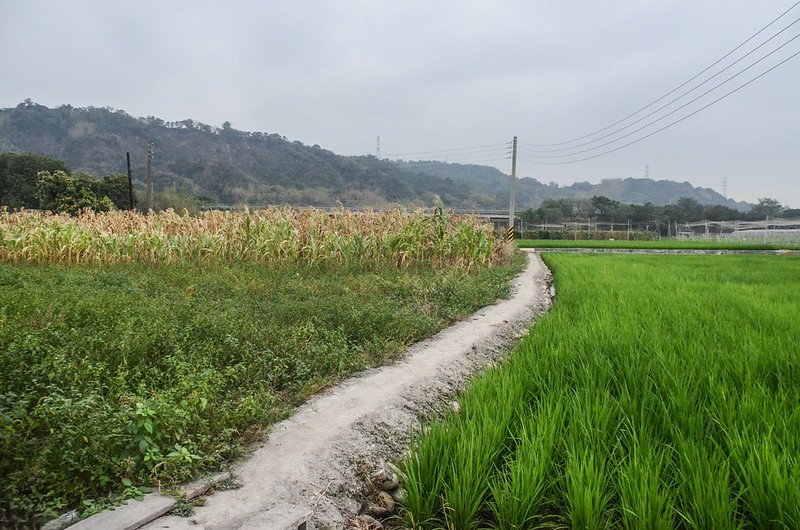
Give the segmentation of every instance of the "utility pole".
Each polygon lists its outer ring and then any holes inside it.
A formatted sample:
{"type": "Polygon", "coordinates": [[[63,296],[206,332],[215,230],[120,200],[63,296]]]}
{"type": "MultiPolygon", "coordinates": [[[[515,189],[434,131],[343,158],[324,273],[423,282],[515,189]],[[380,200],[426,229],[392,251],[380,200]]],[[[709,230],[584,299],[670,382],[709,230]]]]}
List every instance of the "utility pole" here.
{"type": "Polygon", "coordinates": [[[132,178],[131,163],[130,154],[128,151],[126,154],[127,164],[128,184],[129,198],[129,202],[130,210],[134,210],[134,203],[132,182],[132,178]]]}
{"type": "Polygon", "coordinates": [[[151,212],[153,209],[153,191],[152,170],[153,148],[153,144],[149,139],[147,145],[146,168],[147,192],[147,204],[148,212],[151,212]]]}
{"type": "Polygon", "coordinates": [[[510,242],[514,241],[514,230],[515,208],[515,190],[516,172],[517,150],[517,137],[514,135],[512,146],[512,164],[510,188],[509,224],[507,235],[507,240],[510,242]]]}

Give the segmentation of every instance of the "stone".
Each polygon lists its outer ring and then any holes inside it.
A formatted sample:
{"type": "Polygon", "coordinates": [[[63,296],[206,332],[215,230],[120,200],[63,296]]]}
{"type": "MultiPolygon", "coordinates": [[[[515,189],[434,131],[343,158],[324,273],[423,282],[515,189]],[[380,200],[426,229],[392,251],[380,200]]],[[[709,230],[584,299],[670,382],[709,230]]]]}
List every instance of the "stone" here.
{"type": "Polygon", "coordinates": [[[397,474],[388,470],[385,464],[384,464],[373,474],[372,479],[374,486],[381,491],[389,491],[398,487],[399,483],[397,474]]]}
{"type": "Polygon", "coordinates": [[[145,495],[143,501],[130,500],[113,510],[105,510],[79,522],[69,528],[73,530],[92,530],[101,528],[105,530],[134,530],[170,511],[176,505],[176,499],[156,493],[145,495]]]}
{"type": "Polygon", "coordinates": [[[406,493],[404,489],[398,487],[398,488],[391,492],[391,494],[395,501],[402,504],[405,500],[406,496],[406,493]]]}
{"type": "MultiPolygon", "coordinates": [[[[382,523],[373,517],[369,515],[365,514],[361,514],[356,518],[358,522],[363,524],[366,529],[371,530],[382,530],[384,527],[382,523]]],[[[357,528],[363,528],[360,524],[357,528]]]]}

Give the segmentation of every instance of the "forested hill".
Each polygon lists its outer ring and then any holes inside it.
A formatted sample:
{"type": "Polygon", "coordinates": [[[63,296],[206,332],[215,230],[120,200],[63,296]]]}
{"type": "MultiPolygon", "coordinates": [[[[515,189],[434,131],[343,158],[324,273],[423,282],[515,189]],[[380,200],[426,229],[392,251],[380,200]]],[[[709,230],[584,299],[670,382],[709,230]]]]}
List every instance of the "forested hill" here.
{"type": "MultiPolygon", "coordinates": [[[[628,204],[644,204],[648,202],[658,206],[676,203],[682,196],[694,199],[701,204],[712,205],[722,205],[744,211],[750,208],[751,204],[728,199],[713,189],[696,187],[687,182],[641,178],[626,178],[604,179],[599,183],[579,182],[561,187],[553,182],[546,184],[532,178],[519,178],[515,194],[516,201],[524,207],[534,206],[546,199],[579,199],[603,196],[628,204]]],[[[478,194],[491,194],[500,199],[502,204],[508,200],[509,184],[509,176],[492,167],[476,165],[462,165],[431,161],[419,161],[417,162],[400,162],[401,167],[409,170],[435,175],[468,185],[478,194]]]]}
{"type": "Polygon", "coordinates": [[[0,151],[40,153],[64,161],[71,170],[85,172],[98,176],[126,171],[125,152],[131,152],[135,185],[144,189],[146,145],[148,139],[155,144],[153,168],[155,190],[175,187],[193,196],[205,196],[222,205],[251,205],[280,204],[334,206],[340,201],[347,206],[380,206],[387,202],[433,206],[435,195],[439,195],[448,207],[490,208],[496,205],[472,195],[469,186],[447,179],[400,168],[395,163],[370,156],[343,157],[316,146],[308,146],[275,134],[238,131],[226,123],[221,129],[189,120],[168,123],[155,117],[135,118],[122,111],[108,108],[74,108],[67,105],[53,109],[27,101],[14,108],[0,109],[0,151]]]}
{"type": "MultiPolygon", "coordinates": [[[[252,205],[281,204],[325,206],[381,206],[388,202],[431,206],[437,194],[447,207],[487,209],[505,208],[508,201],[508,176],[493,167],[435,162],[396,162],[378,159],[373,156],[345,157],[319,147],[288,140],[279,134],[237,131],[227,122],[220,128],[193,121],[167,122],[155,117],[135,118],[123,111],[109,108],[74,108],[68,105],[50,109],[27,100],[14,108],[0,109],[0,152],[35,152],[64,161],[71,170],[100,176],[126,172],[125,153],[131,152],[135,186],[144,190],[146,142],[151,139],[155,147],[153,170],[155,191],[171,189],[221,205],[252,205]]],[[[690,197],[703,204],[720,204],[745,210],[748,205],[729,200],[710,189],[694,187],[688,183],[642,179],[609,179],[598,184],[578,183],[567,186],[545,184],[530,178],[521,178],[517,188],[517,204],[520,209],[535,207],[544,199],[585,198],[600,195],[627,203],[664,205],[675,202],[682,197],[690,197]]]]}

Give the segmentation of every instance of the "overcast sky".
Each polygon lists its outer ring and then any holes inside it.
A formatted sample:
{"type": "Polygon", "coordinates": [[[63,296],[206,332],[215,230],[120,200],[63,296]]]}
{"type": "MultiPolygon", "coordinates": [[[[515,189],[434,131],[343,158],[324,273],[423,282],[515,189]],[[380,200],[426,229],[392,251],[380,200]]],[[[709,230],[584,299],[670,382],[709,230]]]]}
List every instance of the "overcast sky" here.
{"type": "MultiPolygon", "coordinates": [[[[137,116],[156,116],[168,121],[190,118],[218,126],[228,119],[236,129],[276,133],[345,154],[374,153],[380,135],[382,155],[442,150],[424,158],[487,161],[509,174],[511,163],[494,146],[475,151],[461,148],[501,144],[517,135],[522,143],[517,175],[563,184],[617,177],[644,177],[676,180],[721,190],[725,178],[729,196],[740,201],[772,196],[788,206],[800,207],[800,55],[722,101],[650,138],[605,156],[571,164],[547,165],[533,159],[572,153],[533,145],[560,143],[600,130],[655,100],[713,63],[790,7],[793,0],[533,1],[274,1],[74,1],[0,0],[0,107],[14,106],[28,97],[43,105],[110,106],[137,116]]],[[[800,37],[764,61],[685,109],[619,142],[577,156],[539,159],[552,162],[596,155],[667,125],[800,51],[800,37]]],[[[800,22],[693,94],[697,96],[800,33],[800,22]]],[[[799,5],[762,34],[685,90],[691,88],[799,18],[799,5]]],[[[633,131],[692,98],[687,96],[665,110],[606,139],[573,150],[587,149],[633,131]]],[[[683,93],[679,91],[622,124],[577,143],[583,143],[614,131],[683,93]]]]}

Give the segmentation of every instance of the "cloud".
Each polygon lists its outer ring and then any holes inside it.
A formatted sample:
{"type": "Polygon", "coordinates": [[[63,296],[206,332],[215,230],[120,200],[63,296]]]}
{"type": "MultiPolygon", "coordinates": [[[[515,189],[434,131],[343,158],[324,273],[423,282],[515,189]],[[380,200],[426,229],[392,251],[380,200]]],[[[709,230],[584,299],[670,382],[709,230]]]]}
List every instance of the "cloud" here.
{"type": "MultiPolygon", "coordinates": [[[[108,3],[100,1],[50,2],[1,2],[0,63],[4,64],[4,82],[0,88],[0,106],[11,106],[29,97],[42,104],[109,105],[136,115],[154,115],[170,120],[190,118],[217,125],[228,119],[239,129],[272,131],[310,144],[370,144],[381,134],[385,152],[421,151],[503,142],[515,135],[530,143],[552,143],[579,136],[613,123],[694,75],[788,7],[782,2],[732,3],[719,0],[698,3],[685,0],[659,3],[551,1],[337,2],[148,1],[108,3]]],[[[800,119],[799,58],[712,108],[652,138],[608,156],[574,165],[544,166],[520,160],[520,174],[560,182],[643,175],[646,163],[652,176],[718,188],[725,177],[732,197],[751,201],[760,196],[771,196],[800,207],[800,151],[796,147],[796,124],[800,119]]],[[[796,42],[782,57],[800,48],[796,42]]],[[[507,161],[497,165],[508,172],[507,161]]]]}

